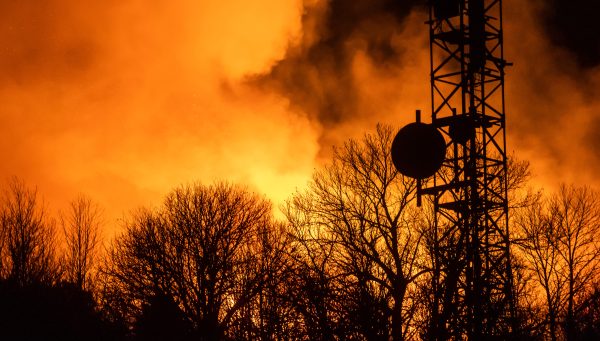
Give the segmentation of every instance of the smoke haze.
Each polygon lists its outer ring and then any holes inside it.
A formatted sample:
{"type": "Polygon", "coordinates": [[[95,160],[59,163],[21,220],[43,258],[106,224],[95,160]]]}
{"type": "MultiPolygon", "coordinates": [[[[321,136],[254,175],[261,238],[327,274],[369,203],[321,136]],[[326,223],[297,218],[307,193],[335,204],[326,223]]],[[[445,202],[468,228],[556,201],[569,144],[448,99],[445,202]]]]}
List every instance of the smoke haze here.
{"type": "Polygon", "coordinates": [[[2,52],[0,56],[0,120],[2,161],[0,171],[4,178],[14,174],[37,186],[52,209],[61,208],[80,191],[87,193],[107,209],[107,215],[112,219],[137,206],[154,204],[173,186],[195,180],[206,182],[221,178],[246,184],[279,200],[305,181],[312,168],[316,148],[309,120],[287,113],[287,99],[258,92],[239,82],[245,74],[264,71],[283,55],[290,39],[300,34],[301,3],[281,0],[211,2],[123,1],[82,2],[53,0],[44,2],[32,1],[2,2],[0,13],[2,52]]]}
{"type": "MultiPolygon", "coordinates": [[[[581,14],[581,17],[557,18],[556,11],[566,6],[567,1],[555,1],[547,3],[540,1],[521,3],[514,0],[505,2],[506,54],[516,65],[508,70],[507,85],[507,113],[509,144],[521,158],[530,160],[539,185],[555,187],[562,182],[594,185],[598,183],[597,174],[600,164],[598,149],[600,141],[600,100],[600,77],[599,58],[580,41],[580,35],[588,35],[592,33],[582,31],[573,37],[574,26],[583,28],[580,22],[593,7],[591,2],[579,1],[580,7],[576,6],[567,12],[581,14]],[[561,32],[562,38],[558,39],[552,32],[561,32]],[[564,26],[548,24],[556,21],[564,26]]],[[[599,40],[595,39],[587,41],[593,47],[599,40]]],[[[591,31],[600,33],[600,27],[591,31]]]]}
{"type": "MultiPolygon", "coordinates": [[[[332,146],[372,130],[377,122],[400,126],[414,119],[414,109],[429,111],[429,50],[424,1],[261,0],[253,1],[121,1],[81,2],[69,0],[26,1],[0,3],[0,154],[0,176],[17,175],[36,186],[54,211],[62,208],[81,191],[88,194],[105,208],[110,222],[139,205],[156,205],[171,187],[191,181],[210,182],[217,179],[244,183],[279,203],[309,179],[314,168],[329,158],[332,146]]],[[[567,38],[575,21],[559,21],[555,13],[566,1],[553,2],[505,0],[506,58],[515,63],[507,75],[507,106],[509,149],[532,163],[540,184],[552,186],[561,181],[595,183],[600,161],[600,72],[598,55],[567,38]]]]}

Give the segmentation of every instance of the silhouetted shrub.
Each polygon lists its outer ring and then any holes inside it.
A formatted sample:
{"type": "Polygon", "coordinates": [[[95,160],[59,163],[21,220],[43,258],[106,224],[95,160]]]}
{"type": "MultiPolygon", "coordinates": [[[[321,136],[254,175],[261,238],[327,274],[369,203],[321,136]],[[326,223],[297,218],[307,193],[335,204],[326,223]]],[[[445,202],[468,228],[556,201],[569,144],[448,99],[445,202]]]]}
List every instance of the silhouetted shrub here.
{"type": "Polygon", "coordinates": [[[88,340],[117,340],[120,332],[118,328],[103,320],[95,308],[95,303],[90,293],[81,290],[72,285],[61,283],[55,286],[45,284],[35,283],[22,286],[13,281],[3,280],[0,285],[0,340],[59,340],[63,341],[88,340]]]}

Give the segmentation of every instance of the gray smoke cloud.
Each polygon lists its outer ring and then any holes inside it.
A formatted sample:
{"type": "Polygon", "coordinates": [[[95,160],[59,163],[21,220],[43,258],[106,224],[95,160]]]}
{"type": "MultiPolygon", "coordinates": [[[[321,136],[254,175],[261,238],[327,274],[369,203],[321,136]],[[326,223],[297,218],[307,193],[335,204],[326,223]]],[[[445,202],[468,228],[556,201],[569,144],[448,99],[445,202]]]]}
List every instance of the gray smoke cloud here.
{"type": "MultiPolygon", "coordinates": [[[[424,109],[427,113],[429,108],[428,59],[428,42],[426,1],[362,1],[305,2],[302,38],[292,43],[285,56],[266,73],[253,78],[252,82],[265,91],[274,91],[288,98],[292,107],[306,115],[320,130],[320,157],[326,158],[332,146],[372,128],[377,121],[399,126],[414,119],[414,109],[424,109]],[[361,62],[368,65],[366,73],[360,67],[361,62]]],[[[507,111],[509,152],[515,151],[519,157],[530,159],[539,184],[551,186],[561,181],[594,183],[600,164],[600,105],[597,100],[600,96],[598,64],[600,60],[599,38],[600,26],[594,25],[592,1],[530,1],[504,0],[505,56],[516,65],[507,70],[507,111]]]]}
{"type": "MultiPolygon", "coordinates": [[[[516,64],[508,70],[507,85],[507,114],[509,143],[516,152],[531,161],[540,185],[554,187],[561,182],[598,184],[597,175],[600,165],[598,154],[600,139],[597,128],[600,117],[600,71],[591,51],[582,52],[582,46],[575,42],[563,45],[552,32],[560,31],[563,36],[572,35],[571,30],[549,25],[554,19],[555,13],[565,7],[566,1],[545,2],[541,1],[522,3],[514,1],[505,1],[506,56],[516,64]]],[[[571,23],[581,20],[583,16],[568,19],[571,23]]]]}
{"type": "MultiPolygon", "coordinates": [[[[291,45],[284,58],[273,66],[267,73],[252,78],[253,83],[266,91],[274,91],[288,97],[292,106],[302,112],[319,125],[322,130],[321,140],[322,153],[327,154],[332,144],[340,143],[334,132],[342,126],[358,122],[368,116],[383,117],[382,113],[372,111],[382,109],[378,103],[371,103],[371,110],[367,110],[360,100],[368,89],[396,80],[402,79],[411,82],[401,70],[414,57],[410,50],[423,50],[423,40],[413,47],[410,41],[403,41],[410,14],[415,8],[423,14],[425,9],[423,0],[400,1],[386,0],[360,0],[354,1],[332,0],[315,3],[304,3],[303,34],[300,40],[291,45]],[[357,58],[365,58],[374,69],[368,80],[360,81],[357,77],[357,58]]],[[[417,28],[426,34],[426,26],[422,25],[417,28]]],[[[411,32],[413,36],[419,33],[411,32]]]]}
{"type": "MultiPolygon", "coordinates": [[[[37,187],[55,212],[82,191],[106,208],[109,221],[140,205],[154,205],[172,186],[191,181],[228,180],[247,184],[278,202],[306,183],[315,167],[327,160],[333,146],[361,136],[380,122],[399,127],[414,119],[414,109],[430,110],[429,49],[425,1],[362,0],[303,0],[157,1],[148,2],[48,0],[0,1],[0,132],[0,178],[17,175],[37,187]]],[[[593,53],[585,58],[591,44],[575,44],[577,39],[557,39],[573,25],[577,37],[599,30],[594,26],[587,31],[588,20],[571,20],[561,26],[549,24],[566,8],[567,0],[543,1],[505,0],[506,58],[516,64],[507,71],[507,108],[509,149],[530,160],[543,184],[559,181],[594,182],[600,165],[600,104],[600,72],[593,53]]]]}
{"type": "Polygon", "coordinates": [[[541,14],[544,28],[550,40],[555,44],[567,49],[579,66],[586,68],[592,68],[600,64],[600,27],[597,23],[598,11],[598,5],[597,1],[591,0],[548,0],[541,14]]]}

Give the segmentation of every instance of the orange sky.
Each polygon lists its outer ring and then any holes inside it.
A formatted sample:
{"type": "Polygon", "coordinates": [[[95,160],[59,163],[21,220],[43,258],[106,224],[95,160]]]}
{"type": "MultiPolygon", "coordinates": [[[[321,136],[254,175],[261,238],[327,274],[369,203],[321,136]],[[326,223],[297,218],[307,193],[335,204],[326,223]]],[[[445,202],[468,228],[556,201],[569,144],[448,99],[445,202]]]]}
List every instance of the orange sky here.
{"type": "MultiPolygon", "coordinates": [[[[316,166],[327,160],[332,145],[372,130],[377,122],[400,126],[414,118],[414,109],[429,110],[429,67],[426,18],[423,12],[413,12],[400,20],[379,12],[360,22],[331,55],[326,49],[313,49],[330,33],[325,24],[329,4],[324,0],[186,1],[119,1],[29,0],[0,2],[0,149],[4,162],[0,163],[0,179],[15,175],[37,187],[52,213],[64,208],[81,191],[105,208],[108,228],[113,229],[119,217],[138,206],[158,205],[163,195],[174,186],[192,181],[226,180],[244,183],[280,204],[294,189],[303,187],[316,166]],[[394,52],[378,59],[371,51],[372,44],[381,40],[394,52]],[[310,63],[314,51],[320,52],[317,67],[310,63]],[[340,67],[334,56],[340,56],[346,61],[340,67]],[[330,111],[322,104],[330,100],[333,105],[330,111]]],[[[551,185],[561,182],[593,182],[600,158],[594,143],[600,143],[595,127],[600,128],[600,69],[578,69],[567,52],[551,46],[537,22],[542,1],[505,0],[506,56],[516,65],[508,70],[507,85],[509,150],[532,161],[539,183],[551,185]]]]}

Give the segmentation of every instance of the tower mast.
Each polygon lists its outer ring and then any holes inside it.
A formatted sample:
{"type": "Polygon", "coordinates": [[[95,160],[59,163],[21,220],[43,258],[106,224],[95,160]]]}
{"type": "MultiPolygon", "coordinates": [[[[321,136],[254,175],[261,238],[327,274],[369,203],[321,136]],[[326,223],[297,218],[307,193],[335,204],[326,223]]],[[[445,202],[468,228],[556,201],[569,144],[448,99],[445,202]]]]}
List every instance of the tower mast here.
{"type": "Polygon", "coordinates": [[[431,330],[432,339],[458,339],[481,340],[493,336],[509,335],[515,317],[508,221],[506,134],[505,129],[504,69],[508,65],[503,56],[502,0],[435,0],[430,2],[430,17],[431,95],[432,125],[440,131],[448,142],[445,161],[428,186],[421,189],[419,194],[432,194],[436,216],[436,231],[434,271],[439,275],[432,284],[434,295],[434,309],[431,330]]]}

